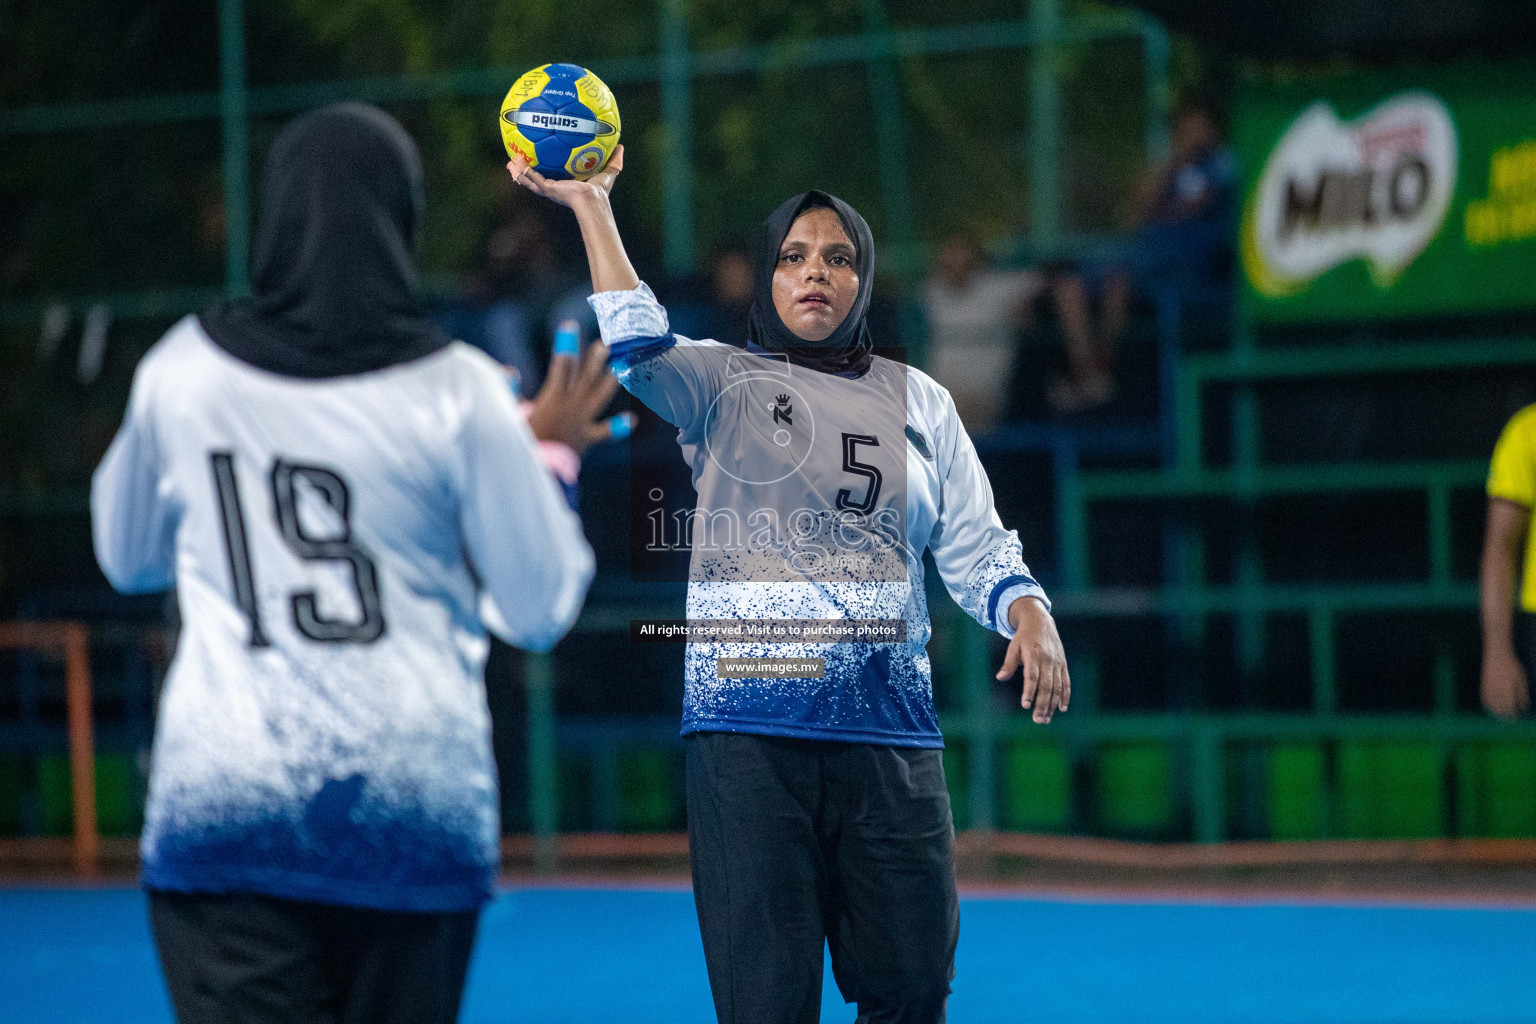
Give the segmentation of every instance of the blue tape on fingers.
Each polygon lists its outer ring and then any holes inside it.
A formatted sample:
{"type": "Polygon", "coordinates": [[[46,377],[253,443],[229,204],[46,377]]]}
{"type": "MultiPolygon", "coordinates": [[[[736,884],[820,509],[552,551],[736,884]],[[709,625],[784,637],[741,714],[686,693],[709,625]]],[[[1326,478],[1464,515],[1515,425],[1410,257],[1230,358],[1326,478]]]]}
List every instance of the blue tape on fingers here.
{"type": "Polygon", "coordinates": [[[553,353],[557,355],[579,356],[581,347],[579,324],[574,321],[565,321],[560,324],[555,333],[553,353]]]}
{"type": "Polygon", "coordinates": [[[635,419],[631,413],[622,413],[609,418],[607,425],[614,439],[622,439],[627,437],[634,431],[635,419]]]}

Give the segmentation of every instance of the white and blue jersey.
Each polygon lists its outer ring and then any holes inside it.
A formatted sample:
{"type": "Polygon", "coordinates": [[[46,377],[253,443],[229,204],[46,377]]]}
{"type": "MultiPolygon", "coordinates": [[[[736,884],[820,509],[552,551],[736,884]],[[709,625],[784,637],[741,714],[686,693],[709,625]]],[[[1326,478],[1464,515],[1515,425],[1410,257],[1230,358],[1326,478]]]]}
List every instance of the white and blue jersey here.
{"type": "Polygon", "coordinates": [[[142,847],[143,879],[151,889],[244,893],[395,910],[469,910],[489,899],[499,858],[499,799],[483,680],[488,628],[519,647],[546,649],[570,629],[594,571],[592,555],[495,363],[458,342],[412,362],[354,376],[302,380],[259,370],[225,353],[190,316],[155,344],[136,372],[125,421],[93,480],[92,509],[97,558],[111,584],[128,593],[176,587],[182,626],[159,709],[142,847]]]}
{"type": "Polygon", "coordinates": [[[926,647],[930,632],[923,582],[923,551],[928,549],[953,600],[985,627],[1011,637],[1006,610],[1019,596],[1047,599],[1023,561],[1020,542],[999,520],[988,480],[947,392],[924,373],[877,356],[864,374],[854,377],[809,371],[767,352],[684,338],[670,331],[666,312],[643,283],[634,290],[597,293],[590,298],[621,383],[678,430],[678,442],[691,469],[699,504],[688,520],[691,556],[686,615],[692,620],[905,620],[904,643],[690,643],[686,654],[683,732],[725,731],[917,747],[941,747],[926,647]],[[719,658],[823,658],[823,678],[727,678],[719,672],[719,658]]]}

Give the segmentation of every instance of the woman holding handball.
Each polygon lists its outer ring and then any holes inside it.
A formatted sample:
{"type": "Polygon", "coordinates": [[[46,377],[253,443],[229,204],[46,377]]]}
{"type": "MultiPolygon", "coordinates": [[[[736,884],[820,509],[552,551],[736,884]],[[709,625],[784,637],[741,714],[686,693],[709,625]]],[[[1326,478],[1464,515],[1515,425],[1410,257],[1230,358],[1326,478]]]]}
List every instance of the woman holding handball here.
{"type": "Polygon", "coordinates": [[[1046,596],[1027,570],[1016,533],[1004,529],[994,509],[991,488],[947,392],[924,373],[874,354],[866,318],[875,265],[867,223],[848,205],[824,192],[807,192],[782,203],[762,227],[746,348],[679,337],[627,258],[608,200],[624,156],[620,146],[605,169],[588,180],[550,180],[516,156],[507,166],[519,184],[574,211],[586,247],[602,334],[620,383],[675,427],[697,491],[687,605],[689,620],[767,622],[783,636],[813,636],[867,622],[900,629],[836,642],[691,642],[688,647],[682,732],[686,736],[688,820],[695,898],[716,1011],[723,1024],[801,1024],[819,1019],[824,943],[830,942],[835,980],[862,1022],[939,1022],[944,1019],[958,933],[952,825],[930,679],[923,553],[929,551],[949,592],[967,613],[1010,640],[998,680],[1023,672],[1022,703],[1042,725],[1068,706],[1071,683],[1046,596]]]}

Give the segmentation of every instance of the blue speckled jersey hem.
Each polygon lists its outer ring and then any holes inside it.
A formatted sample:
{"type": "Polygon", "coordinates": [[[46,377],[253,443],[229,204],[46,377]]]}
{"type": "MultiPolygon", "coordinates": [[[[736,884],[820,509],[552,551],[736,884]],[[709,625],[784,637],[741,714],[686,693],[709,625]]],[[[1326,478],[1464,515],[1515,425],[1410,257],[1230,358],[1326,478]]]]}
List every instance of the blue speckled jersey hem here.
{"type": "Polygon", "coordinates": [[[941,733],[889,732],[844,728],[823,727],[739,718],[713,718],[698,716],[690,716],[684,719],[681,730],[683,736],[700,732],[723,732],[840,742],[911,748],[940,749],[945,746],[941,733]]]}
{"type": "Polygon", "coordinates": [[[181,892],[221,893],[253,893],[280,898],[391,911],[422,912],[449,912],[478,909],[494,897],[494,879],[490,871],[473,883],[413,886],[390,883],[371,883],[279,869],[248,866],[233,868],[208,863],[192,867],[170,868],[163,865],[145,865],[140,882],[148,889],[181,892]]]}

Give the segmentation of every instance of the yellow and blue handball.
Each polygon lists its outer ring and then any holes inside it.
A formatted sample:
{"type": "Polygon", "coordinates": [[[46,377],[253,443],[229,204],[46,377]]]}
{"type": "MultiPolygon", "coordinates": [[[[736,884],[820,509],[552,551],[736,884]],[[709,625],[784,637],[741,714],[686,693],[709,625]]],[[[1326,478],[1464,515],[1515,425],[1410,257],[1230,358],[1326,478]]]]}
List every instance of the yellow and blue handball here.
{"type": "Polygon", "coordinates": [[[554,63],[541,66],[523,75],[511,88],[501,105],[500,128],[508,156],[521,156],[545,178],[585,180],[602,169],[618,144],[621,124],[617,105],[610,88],[589,70],[573,64],[554,63]]]}

